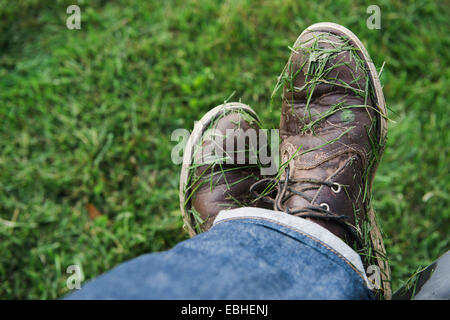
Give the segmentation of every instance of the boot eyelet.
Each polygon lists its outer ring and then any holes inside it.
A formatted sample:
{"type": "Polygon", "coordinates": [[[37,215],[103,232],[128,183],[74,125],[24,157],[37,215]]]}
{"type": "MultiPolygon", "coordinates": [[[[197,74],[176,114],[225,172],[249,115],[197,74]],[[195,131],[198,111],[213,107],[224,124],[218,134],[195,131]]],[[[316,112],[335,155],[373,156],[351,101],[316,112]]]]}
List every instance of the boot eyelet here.
{"type": "Polygon", "coordinates": [[[321,203],[320,206],[321,207],[325,208],[327,211],[330,211],[330,208],[328,204],[326,203],[321,203]]]}
{"type": "Polygon", "coordinates": [[[331,186],[331,190],[335,193],[339,193],[341,190],[341,185],[338,183],[333,183],[331,186]]]}

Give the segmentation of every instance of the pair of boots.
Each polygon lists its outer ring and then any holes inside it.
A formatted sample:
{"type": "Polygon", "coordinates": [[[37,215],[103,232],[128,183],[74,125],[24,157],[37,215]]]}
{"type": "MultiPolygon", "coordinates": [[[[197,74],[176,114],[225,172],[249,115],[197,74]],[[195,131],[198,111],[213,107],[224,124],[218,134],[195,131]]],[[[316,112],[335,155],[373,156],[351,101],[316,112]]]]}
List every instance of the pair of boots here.
{"type": "Polygon", "coordinates": [[[376,69],[361,41],[348,29],[334,23],[318,23],[307,28],[298,38],[292,48],[292,52],[276,87],[283,88],[280,122],[280,134],[279,153],[281,159],[278,171],[268,176],[263,174],[264,165],[260,160],[260,154],[267,154],[268,144],[257,115],[250,107],[240,103],[226,103],[211,110],[196,124],[185,149],[180,185],[180,204],[186,226],[191,236],[210,228],[217,214],[222,210],[243,207],[256,207],[267,208],[313,221],[339,237],[360,254],[365,266],[374,265],[380,267],[382,278],[382,290],[385,297],[390,296],[389,271],[382,238],[371,202],[372,182],[386,142],[387,126],[387,112],[381,86],[376,69]]]}

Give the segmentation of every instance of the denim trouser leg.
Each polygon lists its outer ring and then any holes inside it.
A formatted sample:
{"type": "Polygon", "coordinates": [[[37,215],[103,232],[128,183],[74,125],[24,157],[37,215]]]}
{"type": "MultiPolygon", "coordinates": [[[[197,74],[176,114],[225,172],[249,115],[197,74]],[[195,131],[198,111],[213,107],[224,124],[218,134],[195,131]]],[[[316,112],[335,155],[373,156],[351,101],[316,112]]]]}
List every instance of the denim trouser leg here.
{"type": "Polygon", "coordinates": [[[269,215],[275,215],[273,211],[257,209],[253,215],[246,215],[242,207],[233,217],[222,214],[222,219],[209,231],[180,243],[169,251],[147,254],[124,263],[87,284],[69,296],[70,299],[371,299],[372,295],[366,284],[364,271],[354,265],[332,245],[323,242],[323,235],[316,239],[314,232],[307,233],[301,229],[308,229],[293,226],[269,215]]]}

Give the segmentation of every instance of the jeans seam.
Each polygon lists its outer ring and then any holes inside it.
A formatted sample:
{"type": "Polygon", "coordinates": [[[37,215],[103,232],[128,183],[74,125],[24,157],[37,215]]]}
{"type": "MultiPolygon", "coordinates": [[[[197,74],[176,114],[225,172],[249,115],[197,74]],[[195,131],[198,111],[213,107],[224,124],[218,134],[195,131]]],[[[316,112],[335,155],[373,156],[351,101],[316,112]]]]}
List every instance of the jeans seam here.
{"type": "Polygon", "coordinates": [[[366,282],[364,278],[361,274],[360,271],[355,268],[352,263],[351,263],[344,257],[338,252],[324,243],[318,239],[304,232],[274,220],[269,219],[260,217],[234,217],[232,218],[226,218],[217,222],[214,225],[220,224],[224,222],[235,220],[263,220],[289,229],[290,230],[300,234],[307,237],[320,245],[321,245],[333,253],[337,256],[344,262],[352,268],[363,281],[366,286],[366,282]]]}

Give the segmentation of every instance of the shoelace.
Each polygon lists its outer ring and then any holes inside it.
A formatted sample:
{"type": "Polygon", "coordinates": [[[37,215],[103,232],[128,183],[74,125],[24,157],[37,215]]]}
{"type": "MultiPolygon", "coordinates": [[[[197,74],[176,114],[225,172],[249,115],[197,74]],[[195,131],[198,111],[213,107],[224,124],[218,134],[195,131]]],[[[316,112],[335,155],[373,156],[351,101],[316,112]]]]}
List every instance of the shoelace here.
{"type": "Polygon", "coordinates": [[[340,224],[353,238],[361,246],[361,240],[356,231],[354,226],[347,222],[349,218],[348,216],[336,214],[329,210],[329,206],[324,203],[318,206],[311,204],[300,209],[295,210],[291,210],[283,204],[292,196],[297,195],[312,203],[313,198],[307,195],[303,192],[298,191],[289,186],[293,184],[306,183],[320,186],[324,185],[332,188],[340,185],[332,182],[308,178],[302,179],[291,179],[288,166],[285,169],[285,180],[270,178],[262,179],[254,183],[250,188],[250,193],[256,198],[273,205],[275,210],[284,212],[288,214],[304,218],[311,218],[327,220],[332,220],[340,224]],[[274,199],[270,196],[271,192],[263,195],[258,192],[263,186],[266,190],[274,187],[275,185],[277,193],[274,199]]]}

